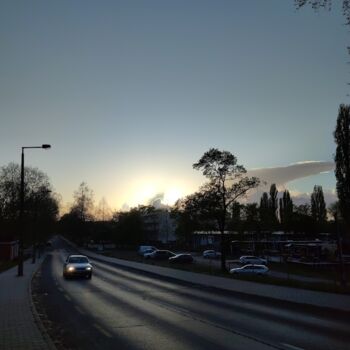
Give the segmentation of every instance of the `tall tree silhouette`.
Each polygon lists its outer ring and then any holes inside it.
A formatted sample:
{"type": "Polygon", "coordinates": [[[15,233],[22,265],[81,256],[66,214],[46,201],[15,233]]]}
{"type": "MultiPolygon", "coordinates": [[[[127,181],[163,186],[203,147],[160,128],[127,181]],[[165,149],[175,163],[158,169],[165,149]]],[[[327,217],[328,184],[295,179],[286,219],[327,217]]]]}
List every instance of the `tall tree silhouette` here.
{"type": "Polygon", "coordinates": [[[311,195],[311,214],[314,221],[318,223],[322,223],[326,221],[327,212],[323,192],[322,186],[319,186],[315,185],[314,188],[313,192],[311,195]]]}
{"type": "Polygon", "coordinates": [[[226,272],[225,242],[225,238],[224,234],[227,224],[228,211],[232,209],[232,204],[240,198],[245,196],[249,190],[258,186],[260,182],[258,178],[254,177],[247,177],[245,168],[241,165],[237,165],[237,158],[231,153],[227,151],[221,151],[212,147],[209,151],[205,152],[198,162],[193,164],[193,168],[197,170],[201,170],[203,174],[209,181],[204,185],[200,189],[196,196],[195,195],[198,210],[211,213],[215,219],[221,234],[221,269],[226,272]]]}
{"type": "Polygon", "coordinates": [[[279,199],[279,213],[280,221],[283,226],[288,229],[292,219],[293,211],[293,202],[290,196],[289,190],[285,190],[283,194],[283,197],[279,199]]]}
{"type": "Polygon", "coordinates": [[[269,195],[270,193],[269,204],[270,214],[271,220],[271,224],[274,226],[277,222],[277,216],[278,200],[277,195],[278,197],[278,192],[277,188],[275,184],[272,184],[270,188],[269,195]]]}
{"type": "Polygon", "coordinates": [[[336,144],[335,163],[336,163],[335,174],[337,182],[336,185],[337,193],[339,200],[339,208],[342,216],[347,226],[348,235],[350,231],[350,106],[342,104],[339,109],[336,128],[334,134],[336,144]]]}
{"type": "Polygon", "coordinates": [[[259,212],[260,220],[263,229],[269,229],[270,224],[269,205],[269,200],[268,193],[266,192],[264,192],[260,200],[259,212]]]}

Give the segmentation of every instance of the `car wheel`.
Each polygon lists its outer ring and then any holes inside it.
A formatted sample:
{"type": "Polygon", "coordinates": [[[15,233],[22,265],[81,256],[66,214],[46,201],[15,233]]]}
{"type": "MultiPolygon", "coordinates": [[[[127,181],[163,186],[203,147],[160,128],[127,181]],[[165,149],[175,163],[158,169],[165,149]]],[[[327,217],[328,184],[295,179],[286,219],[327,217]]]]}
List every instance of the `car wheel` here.
{"type": "Polygon", "coordinates": [[[91,274],[87,275],[87,279],[91,279],[92,278],[92,274],[90,273],[91,274]]]}

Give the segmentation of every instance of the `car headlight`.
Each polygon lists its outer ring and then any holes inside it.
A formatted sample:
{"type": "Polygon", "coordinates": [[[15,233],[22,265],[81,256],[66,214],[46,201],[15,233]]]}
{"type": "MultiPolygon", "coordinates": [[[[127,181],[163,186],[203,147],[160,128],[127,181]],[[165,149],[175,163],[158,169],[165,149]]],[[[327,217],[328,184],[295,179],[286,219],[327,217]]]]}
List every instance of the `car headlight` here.
{"type": "Polygon", "coordinates": [[[68,271],[73,271],[76,269],[72,266],[69,266],[68,269],[68,271]]]}
{"type": "Polygon", "coordinates": [[[91,270],[91,267],[86,267],[86,270],[91,270]]]}

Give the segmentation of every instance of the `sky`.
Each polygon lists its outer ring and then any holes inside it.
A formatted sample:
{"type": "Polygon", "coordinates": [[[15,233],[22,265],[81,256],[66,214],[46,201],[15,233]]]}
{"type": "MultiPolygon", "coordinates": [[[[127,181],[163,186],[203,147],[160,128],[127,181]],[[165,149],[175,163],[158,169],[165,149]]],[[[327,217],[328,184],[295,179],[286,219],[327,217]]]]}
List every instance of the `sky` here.
{"type": "MultiPolygon", "coordinates": [[[[0,166],[19,161],[21,146],[34,146],[49,142],[51,150],[26,150],[26,164],[37,167],[48,174],[56,191],[62,195],[63,203],[70,203],[74,192],[84,180],[93,191],[97,203],[103,196],[112,208],[118,209],[139,204],[160,193],[164,194],[164,202],[172,202],[175,198],[195,191],[206,179],[191,167],[210,147],[231,151],[247,169],[278,169],[307,162],[318,169],[318,162],[332,162],[335,146],[332,136],[340,103],[349,103],[349,57],[347,53],[349,27],[345,26],[338,1],[331,11],[314,12],[311,8],[295,9],[293,0],[123,0],[83,0],[37,1],[1,0],[0,5],[0,166]]],[[[321,185],[334,200],[335,178],[331,164],[327,170],[318,173],[311,169],[301,177],[291,178],[283,185],[297,196],[304,196],[312,191],[314,184],[321,185]]],[[[288,169],[293,174],[294,166],[288,169]]]]}

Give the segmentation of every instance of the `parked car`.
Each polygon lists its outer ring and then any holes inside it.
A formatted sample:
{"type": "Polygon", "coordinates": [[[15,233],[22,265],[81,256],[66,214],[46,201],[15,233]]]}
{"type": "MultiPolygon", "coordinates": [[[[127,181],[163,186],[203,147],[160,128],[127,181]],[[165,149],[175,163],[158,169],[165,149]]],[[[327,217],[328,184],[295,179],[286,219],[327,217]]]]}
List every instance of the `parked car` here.
{"type": "Polygon", "coordinates": [[[63,269],[63,276],[64,278],[73,277],[85,277],[89,279],[91,279],[92,275],[92,266],[89,261],[89,260],[86,256],[82,255],[72,255],[68,256],[64,264],[63,269]]]}
{"type": "Polygon", "coordinates": [[[267,266],[263,265],[257,265],[249,264],[242,267],[236,268],[231,269],[230,272],[232,274],[236,274],[236,275],[240,274],[245,275],[243,274],[258,275],[265,275],[269,272],[269,268],[267,266]]]}
{"type": "Polygon", "coordinates": [[[143,256],[144,257],[146,257],[144,256],[154,252],[155,251],[157,250],[155,250],[152,248],[153,249],[148,249],[144,251],[143,256]]]}
{"type": "Polygon", "coordinates": [[[145,254],[144,253],[144,257],[147,259],[162,260],[167,260],[171,257],[175,256],[176,254],[170,251],[166,250],[155,250],[155,251],[145,254]]]}
{"type": "Polygon", "coordinates": [[[203,250],[202,256],[203,254],[203,258],[212,259],[216,259],[221,257],[221,253],[213,250],[205,250],[204,252],[203,250]]]}
{"type": "Polygon", "coordinates": [[[191,254],[178,254],[174,256],[169,258],[169,262],[172,263],[191,263],[193,262],[193,258],[191,254]]]}
{"type": "Polygon", "coordinates": [[[146,245],[143,245],[139,246],[138,250],[138,254],[142,256],[143,256],[146,251],[146,250],[150,250],[154,251],[158,249],[157,248],[153,246],[146,245]]]}
{"type": "Polygon", "coordinates": [[[267,264],[267,260],[256,256],[241,256],[239,259],[240,263],[244,265],[248,264],[265,265],[267,264]]]}

